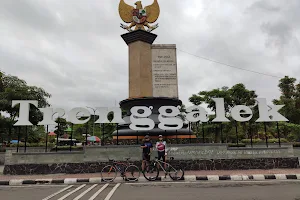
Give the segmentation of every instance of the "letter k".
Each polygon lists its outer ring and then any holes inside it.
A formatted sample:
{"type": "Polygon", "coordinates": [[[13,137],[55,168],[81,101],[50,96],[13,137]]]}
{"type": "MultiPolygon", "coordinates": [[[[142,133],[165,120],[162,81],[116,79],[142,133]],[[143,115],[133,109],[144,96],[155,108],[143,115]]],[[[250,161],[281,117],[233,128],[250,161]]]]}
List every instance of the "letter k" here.
{"type": "Polygon", "coordinates": [[[266,99],[262,98],[257,98],[256,100],[258,101],[259,117],[256,121],[257,122],[271,122],[286,121],[290,121],[278,112],[284,105],[272,105],[268,106],[266,102],[266,99]],[[272,119],[269,117],[272,116],[272,119]],[[270,110],[268,109],[271,108],[270,110]]]}

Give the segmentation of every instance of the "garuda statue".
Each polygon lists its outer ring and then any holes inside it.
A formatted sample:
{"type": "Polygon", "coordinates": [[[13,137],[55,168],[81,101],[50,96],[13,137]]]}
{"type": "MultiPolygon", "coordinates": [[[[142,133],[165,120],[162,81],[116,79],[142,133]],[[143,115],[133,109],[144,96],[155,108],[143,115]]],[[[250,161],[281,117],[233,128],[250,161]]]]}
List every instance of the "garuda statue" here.
{"type": "Polygon", "coordinates": [[[124,0],[120,0],[119,7],[119,13],[122,20],[126,23],[130,23],[129,27],[128,25],[121,24],[121,28],[125,29],[130,32],[134,31],[132,29],[132,27],[136,26],[134,30],[143,30],[150,32],[157,28],[159,24],[153,25],[155,26],[150,26],[149,23],[153,23],[158,19],[160,12],[159,4],[158,4],[157,0],[154,0],[153,4],[145,7],[144,9],[140,0],[135,3],[136,7],[136,8],[125,3],[124,0]],[[145,30],[145,25],[149,29],[145,30]]]}

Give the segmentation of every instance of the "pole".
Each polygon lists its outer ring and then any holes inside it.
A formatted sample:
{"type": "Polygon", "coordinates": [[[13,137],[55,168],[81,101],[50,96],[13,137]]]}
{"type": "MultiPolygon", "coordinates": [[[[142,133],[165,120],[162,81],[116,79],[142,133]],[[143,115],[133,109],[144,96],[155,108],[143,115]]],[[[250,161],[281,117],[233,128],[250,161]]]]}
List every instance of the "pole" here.
{"type": "MultiPolygon", "coordinates": [[[[218,133],[217,126],[216,124],[215,129],[215,139],[219,139],[216,137],[218,133]]],[[[218,141],[219,140],[216,140],[216,144],[218,141]]]]}
{"type": "Polygon", "coordinates": [[[94,137],[95,129],[95,123],[96,119],[95,118],[95,114],[96,110],[95,109],[91,107],[86,107],[92,109],[94,114],[93,121],[93,135],[94,137]]]}
{"type": "Polygon", "coordinates": [[[49,128],[48,130],[49,126],[47,125],[46,138],[45,152],[47,152],[48,144],[47,145],[48,141],[48,132],[49,128]]]}
{"type": "Polygon", "coordinates": [[[205,143],[205,137],[204,126],[204,122],[202,122],[202,133],[203,143],[205,143]]]}
{"type": "Polygon", "coordinates": [[[253,149],[253,140],[252,129],[252,125],[253,124],[249,123],[249,129],[251,140],[251,146],[253,149]]]}
{"type": "Polygon", "coordinates": [[[119,136],[118,129],[118,122],[117,125],[117,145],[119,145],[118,136],[119,136]]]}
{"type": "Polygon", "coordinates": [[[104,123],[102,123],[102,141],[103,143],[102,144],[104,145],[104,123]]]}
{"type": "Polygon", "coordinates": [[[237,122],[235,123],[236,131],[236,135],[237,147],[239,143],[238,142],[238,129],[237,122]]]}
{"type": "Polygon", "coordinates": [[[72,151],[73,137],[73,122],[71,125],[71,138],[70,147],[70,151],[72,151]]]}
{"type": "Polygon", "coordinates": [[[17,148],[17,152],[19,152],[19,143],[21,130],[21,127],[19,125],[18,137],[17,148]]]}
{"type": "Polygon", "coordinates": [[[191,124],[193,123],[189,122],[189,141],[191,144],[191,124]]]}
{"type": "Polygon", "coordinates": [[[223,134],[223,126],[221,122],[220,126],[221,138],[221,143],[224,143],[223,134]]]}
{"type": "Polygon", "coordinates": [[[28,140],[27,135],[27,126],[25,126],[25,145],[24,152],[26,152],[27,148],[27,138],[28,140]]]}
{"type": "Polygon", "coordinates": [[[56,140],[56,153],[58,150],[58,141],[60,130],[60,123],[58,123],[58,128],[56,140]]]}
{"type": "Polygon", "coordinates": [[[95,134],[95,112],[94,110],[94,114],[93,127],[93,137],[95,134]]]}
{"type": "Polygon", "coordinates": [[[268,148],[268,139],[267,132],[266,123],[264,121],[264,129],[265,133],[266,145],[268,148]]]}
{"type": "Polygon", "coordinates": [[[199,135],[199,122],[200,121],[196,122],[196,129],[197,137],[196,135],[197,139],[199,135]]]}
{"type": "Polygon", "coordinates": [[[281,139],[280,136],[281,138],[280,134],[279,125],[277,121],[277,129],[278,137],[279,147],[281,147],[281,139]]]}
{"type": "Polygon", "coordinates": [[[86,147],[88,143],[87,137],[88,138],[87,134],[88,136],[88,123],[86,123],[86,135],[85,133],[86,137],[86,147]]]}

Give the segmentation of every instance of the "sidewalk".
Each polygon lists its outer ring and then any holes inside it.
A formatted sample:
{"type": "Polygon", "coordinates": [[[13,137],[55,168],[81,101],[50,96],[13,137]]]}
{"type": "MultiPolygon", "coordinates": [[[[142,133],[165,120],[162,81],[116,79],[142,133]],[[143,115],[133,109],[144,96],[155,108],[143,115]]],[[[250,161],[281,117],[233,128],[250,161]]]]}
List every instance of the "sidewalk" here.
{"type": "MultiPolygon", "coordinates": [[[[272,169],[270,170],[225,170],[203,171],[185,171],[184,181],[215,181],[230,180],[234,181],[253,180],[260,180],[277,179],[284,180],[289,179],[300,180],[300,169],[272,169]]],[[[64,184],[87,183],[98,183],[102,182],[100,173],[94,173],[92,174],[60,174],[38,175],[18,175],[14,176],[8,175],[0,175],[0,185],[11,185],[34,184],[64,184]]],[[[160,175],[161,177],[156,181],[171,181],[169,177],[165,179],[162,172],[160,175]]],[[[147,182],[141,173],[139,180],[139,182],[147,182]]],[[[123,180],[118,176],[114,182],[122,182],[123,180]]]]}

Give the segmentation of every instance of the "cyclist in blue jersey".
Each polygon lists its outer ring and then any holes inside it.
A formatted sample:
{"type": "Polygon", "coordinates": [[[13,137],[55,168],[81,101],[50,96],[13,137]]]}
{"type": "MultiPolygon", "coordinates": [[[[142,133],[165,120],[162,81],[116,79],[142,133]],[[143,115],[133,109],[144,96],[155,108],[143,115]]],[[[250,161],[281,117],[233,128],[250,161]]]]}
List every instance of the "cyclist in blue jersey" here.
{"type": "Polygon", "coordinates": [[[151,153],[153,149],[153,145],[151,141],[150,140],[149,134],[148,136],[147,134],[143,140],[143,144],[141,144],[141,148],[143,149],[142,156],[142,171],[144,171],[145,165],[146,162],[150,163],[150,159],[151,153]]]}

